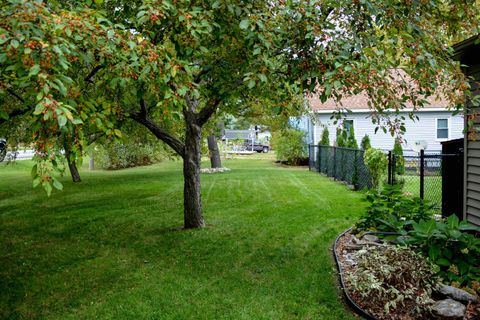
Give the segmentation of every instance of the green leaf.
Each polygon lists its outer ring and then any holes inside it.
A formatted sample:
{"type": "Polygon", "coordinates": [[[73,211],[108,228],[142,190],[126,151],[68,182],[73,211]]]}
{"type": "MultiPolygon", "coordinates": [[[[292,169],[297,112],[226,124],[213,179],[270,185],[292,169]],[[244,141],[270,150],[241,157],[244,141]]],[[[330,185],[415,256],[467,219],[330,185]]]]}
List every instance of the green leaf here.
{"type": "Polygon", "coordinates": [[[17,47],[21,44],[15,39],[14,38],[11,42],[12,47],[15,48],[19,48],[17,47]]]}
{"type": "Polygon", "coordinates": [[[0,37],[0,45],[6,43],[9,39],[9,38],[5,36],[6,37],[1,38],[3,37],[0,37]]]}
{"type": "Polygon", "coordinates": [[[36,115],[40,115],[45,109],[45,105],[44,107],[43,103],[38,103],[36,106],[36,107],[33,114],[36,115]]]}
{"type": "Polygon", "coordinates": [[[331,83],[326,83],[325,86],[325,96],[328,98],[331,94],[332,90],[332,86],[331,83]]]}
{"type": "Polygon", "coordinates": [[[339,80],[335,80],[334,83],[334,87],[337,91],[338,90],[342,88],[342,84],[339,80]]]}
{"type": "Polygon", "coordinates": [[[459,221],[458,217],[454,214],[448,217],[446,223],[447,221],[447,226],[451,229],[457,229],[459,225],[459,221]]]}
{"type": "Polygon", "coordinates": [[[256,81],[252,79],[250,80],[249,80],[247,85],[249,89],[251,89],[256,85],[256,81]]]}
{"type": "Polygon", "coordinates": [[[33,178],[37,177],[37,173],[38,165],[36,164],[35,163],[31,170],[31,177],[33,178]]]}
{"type": "Polygon", "coordinates": [[[61,115],[57,115],[57,121],[60,128],[66,125],[67,121],[67,118],[66,117],[61,115]]]}
{"type": "Polygon", "coordinates": [[[72,124],[76,125],[81,124],[83,124],[83,121],[81,119],[75,118],[72,120],[72,124]]]}
{"type": "Polygon", "coordinates": [[[47,192],[47,196],[50,196],[52,191],[52,185],[49,183],[45,183],[43,186],[46,192],[47,192]]]}
{"type": "Polygon", "coordinates": [[[9,119],[9,117],[8,113],[3,110],[0,110],[0,118],[7,120],[9,119]]]}
{"type": "Polygon", "coordinates": [[[40,177],[36,177],[35,179],[34,177],[32,184],[33,188],[37,187],[40,183],[40,177]]]}
{"type": "Polygon", "coordinates": [[[54,187],[58,190],[63,190],[63,184],[59,181],[57,179],[53,179],[53,187],[54,187]]]}
{"type": "Polygon", "coordinates": [[[267,82],[267,78],[265,74],[258,74],[259,79],[263,82],[267,82]]]}
{"type": "Polygon", "coordinates": [[[58,79],[54,79],[54,82],[58,85],[58,89],[60,93],[64,96],[68,95],[67,94],[67,90],[63,83],[63,82],[58,79]]]}
{"type": "Polygon", "coordinates": [[[29,71],[29,75],[28,76],[30,77],[38,74],[40,70],[40,66],[37,64],[36,64],[32,66],[29,71]]]}
{"type": "Polygon", "coordinates": [[[246,29],[247,29],[250,23],[251,22],[247,19],[245,19],[241,21],[240,24],[240,28],[245,30],[246,29]]]}
{"type": "Polygon", "coordinates": [[[429,247],[429,257],[432,261],[436,261],[440,255],[440,248],[436,246],[433,245],[429,247]]]}
{"type": "Polygon", "coordinates": [[[437,266],[438,265],[448,267],[451,265],[450,261],[448,261],[448,260],[444,258],[441,258],[436,261],[437,266]]]}

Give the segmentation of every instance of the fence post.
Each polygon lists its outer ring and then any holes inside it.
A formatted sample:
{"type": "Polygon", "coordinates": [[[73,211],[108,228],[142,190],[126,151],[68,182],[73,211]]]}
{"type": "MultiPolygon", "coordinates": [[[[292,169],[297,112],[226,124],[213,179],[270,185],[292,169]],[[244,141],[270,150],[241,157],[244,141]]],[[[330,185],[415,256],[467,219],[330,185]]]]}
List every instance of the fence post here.
{"type": "Polygon", "coordinates": [[[333,150],[333,175],[335,181],[336,179],[336,164],[337,160],[336,155],[336,148],[334,145],[333,150]]]}
{"type": "Polygon", "coordinates": [[[424,158],[424,150],[421,150],[420,153],[420,198],[423,199],[424,199],[424,158]]]}
{"type": "Polygon", "coordinates": [[[321,171],[321,154],[322,146],[318,145],[316,146],[318,153],[317,163],[318,169],[319,174],[321,171]]]}
{"type": "Polygon", "coordinates": [[[391,171],[392,171],[391,183],[393,186],[396,182],[396,159],[397,159],[395,154],[392,153],[392,167],[391,171]]]}
{"type": "Polygon", "coordinates": [[[388,154],[388,171],[387,184],[391,185],[392,183],[392,178],[391,180],[392,172],[392,151],[389,151],[388,154]]]}

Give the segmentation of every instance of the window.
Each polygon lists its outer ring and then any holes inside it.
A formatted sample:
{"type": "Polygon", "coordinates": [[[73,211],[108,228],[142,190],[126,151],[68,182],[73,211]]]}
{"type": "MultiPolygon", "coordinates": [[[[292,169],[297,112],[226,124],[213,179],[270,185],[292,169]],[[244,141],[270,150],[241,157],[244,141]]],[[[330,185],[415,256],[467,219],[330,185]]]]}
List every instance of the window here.
{"type": "Polygon", "coordinates": [[[350,128],[353,127],[353,120],[344,120],[343,123],[344,128],[348,134],[350,132],[350,128]]]}
{"type": "Polygon", "coordinates": [[[449,136],[448,119],[437,119],[437,139],[448,139],[449,136]]]}

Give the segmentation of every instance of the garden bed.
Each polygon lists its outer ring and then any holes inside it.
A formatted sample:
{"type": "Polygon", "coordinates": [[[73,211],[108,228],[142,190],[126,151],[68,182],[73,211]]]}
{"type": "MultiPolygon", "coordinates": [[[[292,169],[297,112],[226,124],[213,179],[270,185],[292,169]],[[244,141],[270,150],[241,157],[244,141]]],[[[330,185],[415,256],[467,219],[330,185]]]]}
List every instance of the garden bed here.
{"type": "Polygon", "coordinates": [[[334,246],[334,253],[337,264],[341,282],[347,301],[357,313],[368,319],[397,319],[401,320],[418,319],[479,319],[480,309],[480,304],[477,298],[461,290],[440,284],[429,268],[429,264],[424,258],[405,248],[400,248],[371,235],[365,236],[361,239],[357,239],[348,229],[338,237],[334,246]],[[400,255],[405,256],[404,268],[413,270],[397,270],[402,267],[402,262],[383,264],[377,261],[385,262],[383,254],[391,258],[400,255]],[[375,261],[374,271],[370,272],[363,270],[366,261],[375,261]],[[359,284],[368,286],[371,291],[368,295],[362,295],[358,288],[359,284]],[[459,316],[452,316],[455,310],[459,316]],[[453,295],[448,290],[454,290],[453,295]],[[465,295],[459,298],[458,294],[465,295]],[[398,280],[398,286],[394,286],[398,280]]]}

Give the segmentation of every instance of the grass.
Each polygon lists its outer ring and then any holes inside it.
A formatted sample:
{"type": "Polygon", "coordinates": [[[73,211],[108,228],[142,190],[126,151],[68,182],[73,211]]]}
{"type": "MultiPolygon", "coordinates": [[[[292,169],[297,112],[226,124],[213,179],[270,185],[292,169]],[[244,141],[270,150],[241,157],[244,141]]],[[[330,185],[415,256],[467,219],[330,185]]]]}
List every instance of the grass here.
{"type": "MultiPolygon", "coordinates": [[[[439,208],[441,208],[442,202],[442,176],[424,176],[424,198],[429,201],[430,204],[434,204],[439,208]]],[[[400,176],[405,179],[405,183],[403,189],[404,192],[409,192],[416,196],[420,196],[420,177],[411,175],[400,176]]]]}
{"type": "Polygon", "coordinates": [[[182,189],[181,162],[170,161],[157,165],[113,172],[82,170],[83,183],[74,185],[64,177],[65,190],[47,198],[42,190],[31,188],[30,163],[22,161],[12,166],[0,165],[0,319],[295,319],[354,319],[342,303],[337,288],[331,246],[338,233],[352,225],[364,207],[361,194],[350,191],[344,186],[303,168],[287,168],[273,164],[268,155],[261,155],[261,159],[243,158],[227,161],[225,165],[233,170],[227,173],[202,176],[203,202],[207,228],[193,231],[182,231],[182,189]]]}

